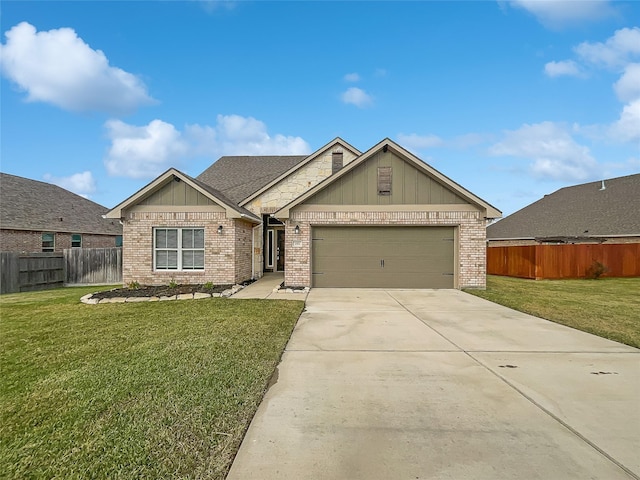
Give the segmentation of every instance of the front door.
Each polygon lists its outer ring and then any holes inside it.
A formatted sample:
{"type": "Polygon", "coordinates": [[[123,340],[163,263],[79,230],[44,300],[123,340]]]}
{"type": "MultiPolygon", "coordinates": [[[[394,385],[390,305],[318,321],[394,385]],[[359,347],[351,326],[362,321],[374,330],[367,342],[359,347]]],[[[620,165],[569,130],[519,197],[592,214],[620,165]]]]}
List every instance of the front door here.
{"type": "Polygon", "coordinates": [[[276,230],[277,238],[277,271],[284,271],[285,267],[285,230],[276,230]]]}

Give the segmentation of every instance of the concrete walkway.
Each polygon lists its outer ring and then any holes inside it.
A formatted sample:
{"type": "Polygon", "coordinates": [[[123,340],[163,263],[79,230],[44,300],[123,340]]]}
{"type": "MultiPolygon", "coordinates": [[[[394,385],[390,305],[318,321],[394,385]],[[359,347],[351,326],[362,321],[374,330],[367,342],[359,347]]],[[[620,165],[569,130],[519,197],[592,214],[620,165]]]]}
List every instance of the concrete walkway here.
{"type": "Polygon", "coordinates": [[[277,382],[270,388],[256,413],[227,479],[579,479],[614,479],[639,478],[640,462],[640,350],[529,316],[455,290],[404,290],[314,289],[309,293],[306,308],[295,329],[279,366],[277,382]]]}
{"type": "Polygon", "coordinates": [[[240,299],[272,299],[299,300],[305,301],[307,297],[307,293],[294,293],[274,292],[274,289],[281,285],[284,279],[284,272],[267,272],[258,280],[242,289],[231,298],[240,299]]]}

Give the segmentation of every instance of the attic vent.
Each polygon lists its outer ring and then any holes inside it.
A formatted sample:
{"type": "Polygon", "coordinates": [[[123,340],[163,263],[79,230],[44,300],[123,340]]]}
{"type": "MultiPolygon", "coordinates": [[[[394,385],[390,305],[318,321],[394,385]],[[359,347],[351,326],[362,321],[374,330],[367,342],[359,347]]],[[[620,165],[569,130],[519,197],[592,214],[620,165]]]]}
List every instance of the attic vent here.
{"type": "Polygon", "coordinates": [[[340,170],[343,166],[343,152],[333,152],[332,155],[332,174],[333,174],[340,170]]]}
{"type": "Polygon", "coordinates": [[[392,173],[392,167],[378,167],[377,171],[378,189],[378,195],[388,196],[391,195],[392,173]]]}

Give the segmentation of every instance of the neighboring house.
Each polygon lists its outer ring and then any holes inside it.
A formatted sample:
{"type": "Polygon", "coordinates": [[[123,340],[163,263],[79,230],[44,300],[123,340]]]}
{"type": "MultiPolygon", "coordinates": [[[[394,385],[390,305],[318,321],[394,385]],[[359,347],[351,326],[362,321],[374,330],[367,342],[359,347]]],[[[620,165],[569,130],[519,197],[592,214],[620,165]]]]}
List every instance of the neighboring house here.
{"type": "Polygon", "coordinates": [[[284,271],[285,285],[323,287],[456,288],[485,286],[485,229],[487,220],[502,216],[498,210],[440,173],[391,140],[385,139],[363,153],[338,137],[309,156],[222,157],[195,179],[175,169],[170,169],[110,211],[106,217],[121,220],[124,226],[123,283],[164,284],[171,282],[228,284],[260,277],[266,271],[284,271]]]}
{"type": "Polygon", "coordinates": [[[546,244],[622,243],[640,243],[640,174],[627,176],[562,188],[526,207],[487,227],[488,247],[546,244]]]}
{"type": "Polygon", "coordinates": [[[60,252],[64,249],[77,247],[96,248],[122,246],[122,226],[117,220],[103,218],[108,209],[87,199],[54,185],[0,172],[0,250],[24,253],[45,252],[60,252]]]}

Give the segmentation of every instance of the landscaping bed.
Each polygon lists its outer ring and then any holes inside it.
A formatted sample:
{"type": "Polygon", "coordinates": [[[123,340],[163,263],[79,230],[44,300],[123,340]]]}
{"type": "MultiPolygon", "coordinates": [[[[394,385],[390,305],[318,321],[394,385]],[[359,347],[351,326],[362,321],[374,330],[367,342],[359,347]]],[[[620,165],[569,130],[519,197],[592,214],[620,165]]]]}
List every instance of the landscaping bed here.
{"type": "Polygon", "coordinates": [[[160,297],[199,293],[205,293],[209,294],[220,293],[232,288],[233,285],[216,285],[212,286],[207,284],[181,284],[174,286],[165,285],[157,286],[141,286],[133,288],[119,288],[93,293],[91,298],[96,299],[127,297],[160,297]]]}

